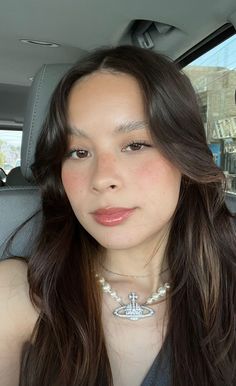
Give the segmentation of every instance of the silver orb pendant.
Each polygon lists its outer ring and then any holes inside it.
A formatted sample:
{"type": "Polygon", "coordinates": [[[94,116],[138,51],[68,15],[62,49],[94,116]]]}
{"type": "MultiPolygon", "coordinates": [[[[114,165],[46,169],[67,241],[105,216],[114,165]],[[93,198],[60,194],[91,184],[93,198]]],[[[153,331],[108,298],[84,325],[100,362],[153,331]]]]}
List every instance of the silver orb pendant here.
{"type": "Polygon", "coordinates": [[[123,318],[131,320],[139,320],[144,318],[151,317],[155,312],[154,310],[146,306],[138,304],[137,300],[138,298],[137,294],[135,292],[131,292],[129,295],[130,302],[126,305],[116,308],[113,312],[114,315],[120,318],[123,318]]]}

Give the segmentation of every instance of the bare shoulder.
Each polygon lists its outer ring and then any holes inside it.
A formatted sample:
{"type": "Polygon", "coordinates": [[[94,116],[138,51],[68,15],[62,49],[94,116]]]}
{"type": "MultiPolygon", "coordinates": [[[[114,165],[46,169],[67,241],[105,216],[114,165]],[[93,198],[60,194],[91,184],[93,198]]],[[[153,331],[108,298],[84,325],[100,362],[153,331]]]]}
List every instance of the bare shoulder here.
{"type": "Polygon", "coordinates": [[[27,275],[27,271],[28,267],[27,263],[22,259],[23,260],[18,259],[14,258],[16,259],[8,259],[0,261],[0,270],[1,286],[4,282],[5,285],[9,283],[9,279],[13,279],[14,277],[19,279],[21,277],[27,275]]]}
{"type": "Polygon", "coordinates": [[[5,260],[0,262],[0,385],[9,386],[14,386],[19,385],[20,370],[21,362],[21,356],[24,343],[29,340],[34,327],[39,315],[39,313],[33,306],[30,300],[29,293],[29,287],[27,277],[27,273],[28,267],[26,262],[15,259],[5,260]]]}
{"type": "Polygon", "coordinates": [[[27,276],[28,265],[24,260],[14,259],[0,261],[0,311],[1,313],[0,330],[8,330],[11,335],[15,335],[16,340],[24,341],[29,339],[35,324],[39,316],[40,311],[36,309],[31,302],[29,295],[29,286],[27,276]]]}

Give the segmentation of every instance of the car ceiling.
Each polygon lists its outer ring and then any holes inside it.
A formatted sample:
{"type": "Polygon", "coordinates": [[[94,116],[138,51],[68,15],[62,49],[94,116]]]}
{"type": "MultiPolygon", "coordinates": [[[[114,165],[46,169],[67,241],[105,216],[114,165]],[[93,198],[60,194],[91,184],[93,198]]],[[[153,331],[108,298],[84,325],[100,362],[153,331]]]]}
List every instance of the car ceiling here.
{"type": "Polygon", "coordinates": [[[130,29],[136,20],[148,20],[171,26],[172,30],[165,34],[160,33],[153,49],[163,52],[172,58],[176,59],[195,45],[222,26],[236,19],[236,0],[78,0],[9,0],[0,4],[0,47],[1,51],[0,62],[0,127],[4,127],[7,121],[18,123],[23,121],[24,110],[31,79],[43,63],[73,63],[87,51],[103,46],[108,46],[122,44],[133,44],[130,33],[130,29]],[[61,45],[57,48],[52,48],[20,43],[20,39],[29,39],[56,43],[61,45]]]}

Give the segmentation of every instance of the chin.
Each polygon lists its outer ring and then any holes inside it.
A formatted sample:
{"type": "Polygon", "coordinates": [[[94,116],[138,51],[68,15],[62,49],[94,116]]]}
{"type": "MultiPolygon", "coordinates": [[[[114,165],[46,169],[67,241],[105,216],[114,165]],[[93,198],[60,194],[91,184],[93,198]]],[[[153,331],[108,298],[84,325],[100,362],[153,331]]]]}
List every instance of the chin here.
{"type": "Polygon", "coordinates": [[[120,234],[119,238],[117,234],[112,236],[105,235],[105,237],[98,237],[98,235],[92,235],[100,245],[107,249],[123,250],[126,249],[134,248],[140,245],[140,237],[138,238],[137,236],[131,239],[127,239],[127,232],[126,235],[121,236],[120,234]]]}

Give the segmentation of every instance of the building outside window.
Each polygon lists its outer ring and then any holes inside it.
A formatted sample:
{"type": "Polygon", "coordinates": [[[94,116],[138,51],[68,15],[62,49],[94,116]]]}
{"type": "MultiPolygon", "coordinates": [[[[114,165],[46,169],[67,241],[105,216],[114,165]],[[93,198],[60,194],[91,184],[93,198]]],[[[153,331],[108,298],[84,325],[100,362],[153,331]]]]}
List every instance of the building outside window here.
{"type": "Polygon", "coordinates": [[[206,132],[207,140],[217,165],[223,169],[227,179],[227,191],[236,195],[236,34],[206,53],[199,58],[188,65],[183,70],[190,79],[199,97],[200,104],[200,108],[206,132]]]}

